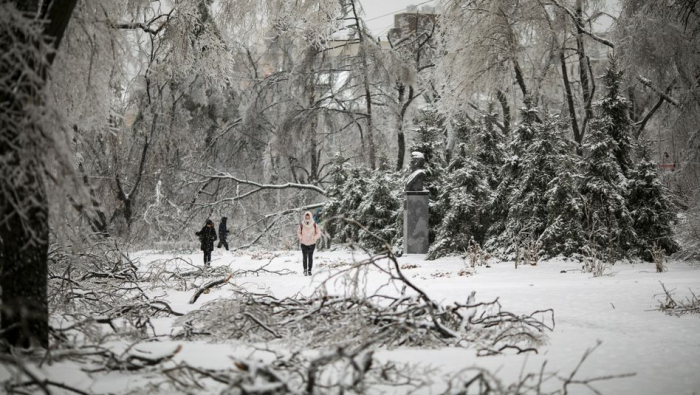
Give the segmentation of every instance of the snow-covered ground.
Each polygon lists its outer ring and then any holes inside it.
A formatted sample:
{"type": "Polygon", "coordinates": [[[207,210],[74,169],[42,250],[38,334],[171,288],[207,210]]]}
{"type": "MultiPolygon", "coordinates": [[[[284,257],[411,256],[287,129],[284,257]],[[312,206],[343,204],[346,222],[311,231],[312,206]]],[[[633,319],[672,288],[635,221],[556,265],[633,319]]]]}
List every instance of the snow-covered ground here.
{"type": "MultiPolygon", "coordinates": [[[[476,291],[476,302],[498,298],[504,310],[519,314],[529,314],[536,310],[554,308],[556,325],[537,355],[531,353],[518,355],[507,351],[505,355],[477,357],[475,348],[416,349],[402,348],[378,351],[375,355],[379,360],[419,364],[417,369],[432,368],[434,386],[424,389],[424,393],[438,393],[444,390],[444,379],[453,376],[463,369],[476,366],[489,369],[506,383],[515,382],[520,374],[538,373],[543,363],[547,361],[545,371],[567,376],[575,369],[586,350],[602,342],[576,374],[579,379],[634,373],[635,376],[593,383],[604,394],[700,394],[700,317],[696,315],[677,317],[662,313],[656,309],[662,297],[661,282],[681,300],[692,292],[700,293],[700,266],[686,263],[670,263],[666,273],[656,273],[653,264],[618,264],[612,267],[611,275],[596,278],[580,271],[580,263],[563,260],[556,260],[515,268],[512,262],[491,263],[490,267],[477,267],[475,274],[466,276],[457,275],[465,267],[463,261],[455,257],[426,262],[421,255],[399,257],[400,264],[409,266],[403,272],[433,299],[441,303],[464,302],[472,291],[476,291]]],[[[316,253],[314,277],[301,276],[301,252],[261,252],[252,255],[215,252],[213,266],[228,265],[233,269],[255,269],[269,262],[268,270],[290,269],[298,273],[291,275],[257,275],[232,278],[231,282],[251,290],[266,290],[278,298],[300,294],[310,295],[316,287],[343,263],[366,258],[362,253],[322,251],[316,253]]],[[[229,357],[266,359],[265,355],[235,340],[219,343],[172,341],[166,336],[177,330],[171,317],[153,319],[157,333],[164,335],[162,341],[139,344],[139,352],[168,352],[179,345],[183,348],[174,358],[205,368],[219,368],[232,364],[229,357]]],[[[49,375],[97,393],[119,392],[144,386],[143,377],[132,381],[127,374],[116,373],[88,375],[68,363],[42,367],[49,375]]],[[[173,310],[185,313],[217,298],[230,297],[232,288],[225,285],[200,297],[194,305],[188,303],[194,291],[156,290],[161,296],[164,292],[173,310]]],[[[153,261],[170,259],[174,256],[141,251],[132,255],[144,266],[153,261]]],[[[385,276],[378,271],[369,271],[366,286],[369,294],[386,282],[385,276]]],[[[199,265],[201,254],[178,256],[199,265]]],[[[582,385],[569,388],[570,393],[592,393],[582,385]]],[[[561,385],[555,377],[544,386],[561,385]]],[[[125,347],[123,343],[115,343],[114,348],[125,347]]],[[[331,294],[335,282],[328,285],[331,294]]],[[[0,379],[7,377],[3,368],[0,379]]]]}

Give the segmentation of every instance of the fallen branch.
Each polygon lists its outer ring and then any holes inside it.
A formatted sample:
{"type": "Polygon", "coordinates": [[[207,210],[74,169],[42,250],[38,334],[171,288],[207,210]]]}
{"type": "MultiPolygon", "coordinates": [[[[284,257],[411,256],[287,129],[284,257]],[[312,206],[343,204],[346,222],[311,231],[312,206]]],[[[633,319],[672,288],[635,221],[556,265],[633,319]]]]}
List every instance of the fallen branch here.
{"type": "Polygon", "coordinates": [[[211,288],[227,283],[234,276],[231,273],[227,278],[211,281],[199,287],[191,298],[188,304],[194,304],[200,296],[204,293],[208,293],[211,288]]]}
{"type": "Polygon", "coordinates": [[[664,284],[660,282],[666,298],[663,302],[659,301],[658,309],[670,315],[680,316],[686,314],[700,314],[700,298],[691,290],[689,290],[691,296],[686,298],[684,301],[678,301],[674,299],[672,291],[667,290],[664,284]]]}

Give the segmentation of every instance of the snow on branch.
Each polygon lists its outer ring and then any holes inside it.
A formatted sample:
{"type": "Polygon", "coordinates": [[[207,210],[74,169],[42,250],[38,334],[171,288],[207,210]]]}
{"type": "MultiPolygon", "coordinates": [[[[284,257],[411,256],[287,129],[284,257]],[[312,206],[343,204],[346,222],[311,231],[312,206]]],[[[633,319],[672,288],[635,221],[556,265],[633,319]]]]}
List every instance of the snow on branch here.
{"type": "MultiPolygon", "coordinates": [[[[260,274],[290,274],[289,270],[270,270],[273,255],[266,264],[254,270],[233,270],[229,267],[199,268],[181,257],[144,263],[135,262],[108,242],[99,242],[80,252],[69,252],[59,247],[52,248],[52,271],[49,283],[52,293],[54,314],[60,313],[52,329],[53,343],[50,350],[17,356],[0,357],[0,362],[17,367],[13,376],[2,384],[17,392],[50,392],[53,388],[80,394],[92,392],[82,384],[63,383],[45,378],[36,367],[42,363],[71,362],[89,374],[133,374],[149,378],[136,391],[147,392],[156,381],[159,393],[281,393],[304,394],[331,393],[367,393],[376,388],[393,388],[400,392],[425,391],[434,384],[439,371],[433,367],[379,360],[373,356],[378,347],[403,346],[433,348],[451,346],[476,348],[478,355],[536,353],[546,334],[555,327],[552,309],[539,310],[525,316],[503,310],[498,300],[476,302],[474,292],[463,302],[444,304],[436,301],[404,275],[391,251],[342,265],[320,284],[310,296],[296,295],[280,299],[265,291],[252,291],[229,280],[239,277],[260,274]],[[232,297],[219,298],[175,319],[176,330],[169,335],[149,333],[150,319],[156,316],[179,316],[159,299],[147,296],[170,290],[193,291],[197,297],[225,283],[232,289],[232,297]],[[267,355],[263,360],[258,353],[244,358],[233,358],[233,363],[214,369],[205,367],[182,352],[195,344],[187,341],[199,339],[210,341],[235,339],[267,355]],[[373,292],[366,291],[366,276],[370,273],[386,281],[373,292]],[[102,333],[100,325],[109,324],[114,331],[102,333]],[[333,295],[328,289],[338,289],[342,289],[333,295]]],[[[564,390],[576,385],[589,387],[598,381],[627,376],[621,374],[582,380],[575,377],[581,365],[593,350],[589,350],[571,375],[563,377],[542,370],[518,378],[510,387],[494,373],[482,368],[470,368],[444,379],[448,388],[461,388],[469,393],[508,394],[500,390],[517,386],[522,394],[539,394],[542,382],[560,379],[564,390]]]]}
{"type": "Polygon", "coordinates": [[[222,180],[227,181],[232,181],[241,184],[255,187],[255,188],[242,194],[220,200],[209,204],[219,204],[225,202],[234,202],[248,197],[264,190],[300,189],[310,190],[325,196],[326,192],[322,187],[310,184],[293,183],[289,182],[284,184],[265,184],[234,176],[230,173],[221,171],[211,167],[209,168],[215,173],[208,175],[194,173],[205,179],[194,182],[196,183],[203,184],[197,194],[204,193],[204,189],[212,182],[222,180]]]}
{"type": "Polygon", "coordinates": [[[160,14],[145,22],[132,22],[114,23],[110,23],[114,28],[128,30],[133,30],[140,29],[154,36],[159,34],[168,23],[170,20],[171,16],[175,9],[174,8],[166,14],[160,14]],[[165,21],[161,23],[154,29],[152,25],[161,19],[165,17],[165,21]]]}
{"type": "Polygon", "coordinates": [[[679,106],[678,101],[674,99],[667,94],[672,88],[675,82],[670,85],[668,89],[664,92],[658,88],[654,86],[652,82],[647,78],[639,75],[635,78],[645,86],[649,88],[669,103],[677,107],[679,106]]]}
{"type": "Polygon", "coordinates": [[[592,38],[594,40],[602,44],[614,49],[615,47],[613,42],[597,35],[590,31],[586,30],[575,13],[570,9],[561,3],[557,0],[552,0],[553,4],[562,9],[570,16],[572,21],[576,24],[578,30],[592,38]]]}
{"type": "Polygon", "coordinates": [[[545,333],[554,329],[553,311],[549,309],[522,316],[503,311],[497,299],[491,302],[473,303],[474,294],[464,303],[445,305],[438,303],[404,276],[393,254],[389,252],[352,263],[321,283],[311,296],[299,296],[292,298],[278,299],[269,293],[253,294],[236,287],[231,298],[214,300],[178,319],[177,323],[190,326],[199,332],[210,331],[215,339],[227,339],[234,338],[254,342],[282,339],[287,342],[302,342],[305,346],[314,348],[335,346],[352,347],[362,343],[363,339],[372,338],[377,346],[412,346],[433,347],[452,345],[465,347],[473,345],[487,355],[497,354],[512,348],[520,352],[536,352],[536,346],[542,342],[545,333]],[[368,296],[355,285],[363,282],[369,270],[385,274],[386,284],[383,288],[403,289],[400,295],[377,293],[368,296]],[[348,284],[346,293],[331,296],[326,290],[330,282],[348,284]]]}

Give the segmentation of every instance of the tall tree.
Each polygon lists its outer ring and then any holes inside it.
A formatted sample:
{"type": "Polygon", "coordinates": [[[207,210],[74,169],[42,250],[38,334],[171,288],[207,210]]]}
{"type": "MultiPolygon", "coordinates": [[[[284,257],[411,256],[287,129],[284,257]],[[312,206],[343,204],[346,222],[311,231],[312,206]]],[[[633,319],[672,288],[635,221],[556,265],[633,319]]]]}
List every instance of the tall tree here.
{"type": "Polygon", "coordinates": [[[489,243],[509,251],[516,243],[531,243],[539,246],[539,253],[548,256],[577,253],[580,245],[580,206],[576,191],[576,164],[573,157],[574,151],[570,141],[564,136],[565,124],[559,117],[543,112],[526,99],[527,107],[522,110],[523,123],[514,130],[509,148],[509,157],[504,165],[494,207],[495,220],[490,231],[492,238],[489,243]]]}
{"type": "Polygon", "coordinates": [[[397,148],[396,171],[403,169],[406,152],[406,146],[405,125],[409,111],[419,98],[432,96],[432,76],[430,72],[435,65],[436,47],[437,20],[433,14],[416,14],[407,16],[415,23],[416,29],[404,28],[392,29],[388,37],[391,48],[389,66],[392,70],[390,78],[397,80],[394,86],[396,99],[395,103],[396,109],[397,148]]]}
{"type": "Polygon", "coordinates": [[[47,289],[49,228],[48,219],[48,201],[44,177],[50,170],[47,150],[51,148],[52,134],[61,132],[53,129],[37,113],[44,111],[45,89],[49,71],[74,9],[77,0],[63,0],[45,1],[33,0],[21,1],[1,2],[0,43],[0,75],[4,76],[0,86],[0,161],[0,246],[0,286],[2,290],[2,305],[0,331],[3,340],[9,345],[23,347],[34,345],[48,348],[48,322],[47,289]]]}
{"type": "Polygon", "coordinates": [[[604,79],[607,90],[605,96],[594,105],[599,109],[599,114],[591,123],[589,133],[584,140],[585,163],[581,188],[581,192],[585,197],[585,224],[590,240],[613,261],[621,254],[626,254],[635,246],[636,237],[627,203],[628,179],[631,163],[627,122],[621,118],[627,101],[619,93],[621,74],[613,57],[611,62],[606,71],[604,79]]]}
{"type": "Polygon", "coordinates": [[[463,110],[468,103],[481,100],[488,95],[494,95],[503,108],[503,132],[507,134],[510,121],[510,101],[517,103],[530,96],[537,101],[540,89],[553,64],[553,31],[548,24],[547,13],[542,10],[541,2],[534,0],[459,0],[442,2],[444,10],[440,20],[441,40],[441,54],[436,67],[436,78],[441,86],[441,99],[448,110],[463,110]]]}

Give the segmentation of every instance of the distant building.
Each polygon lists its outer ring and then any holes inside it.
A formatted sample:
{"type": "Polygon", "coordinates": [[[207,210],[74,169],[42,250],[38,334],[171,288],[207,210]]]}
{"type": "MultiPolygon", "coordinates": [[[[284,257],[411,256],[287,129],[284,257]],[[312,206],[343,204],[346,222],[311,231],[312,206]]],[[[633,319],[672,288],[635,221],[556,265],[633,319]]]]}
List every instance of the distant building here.
{"type": "Polygon", "coordinates": [[[388,31],[388,38],[393,41],[410,34],[422,31],[430,31],[437,22],[438,15],[436,12],[435,7],[425,5],[419,10],[417,6],[411,5],[407,7],[406,12],[405,12],[394,15],[394,27],[388,31]]]}

